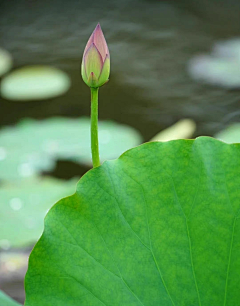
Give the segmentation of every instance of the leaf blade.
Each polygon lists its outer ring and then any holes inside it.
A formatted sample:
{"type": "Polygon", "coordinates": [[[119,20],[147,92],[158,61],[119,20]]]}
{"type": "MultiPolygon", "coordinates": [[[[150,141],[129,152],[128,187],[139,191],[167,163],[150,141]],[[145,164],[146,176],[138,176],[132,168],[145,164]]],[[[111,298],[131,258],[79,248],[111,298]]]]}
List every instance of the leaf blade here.
{"type": "Polygon", "coordinates": [[[26,276],[26,291],[27,295],[26,306],[38,306],[43,300],[43,289],[49,298],[49,305],[102,305],[196,305],[240,305],[239,281],[240,265],[237,254],[240,250],[239,193],[240,145],[229,145],[207,137],[202,137],[195,140],[181,140],[164,143],[148,143],[128,151],[115,161],[105,162],[102,166],[88,172],[80,181],[75,195],[62,200],[51,209],[45,220],[45,231],[30,257],[29,269],[26,276]],[[59,245],[60,240],[73,244],[67,248],[59,245]],[[57,273],[58,279],[53,282],[45,280],[57,273]],[[233,222],[236,228],[232,234],[233,222]],[[86,251],[80,250],[77,244],[86,251]],[[72,280],[63,281],[67,277],[72,280]],[[61,290],[56,289],[61,285],[61,290]],[[61,228],[66,227],[67,231],[61,228]]]}

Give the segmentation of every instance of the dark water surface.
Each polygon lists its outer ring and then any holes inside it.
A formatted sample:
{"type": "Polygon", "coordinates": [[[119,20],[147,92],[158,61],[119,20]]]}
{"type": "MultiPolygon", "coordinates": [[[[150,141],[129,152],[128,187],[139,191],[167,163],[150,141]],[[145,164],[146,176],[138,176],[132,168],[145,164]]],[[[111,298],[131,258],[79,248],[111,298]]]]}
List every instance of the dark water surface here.
{"type": "MultiPolygon", "coordinates": [[[[240,8],[239,1],[215,1],[144,1],[137,0],[87,1],[75,0],[68,1],[54,0],[28,1],[20,0],[16,1],[0,0],[0,47],[7,49],[14,57],[14,68],[32,64],[45,64],[53,65],[67,72],[71,76],[72,86],[68,93],[61,97],[49,100],[22,103],[7,101],[1,98],[0,125],[14,124],[24,117],[43,118],[60,115],[73,117],[89,115],[90,108],[89,99],[89,90],[81,79],[79,71],[82,54],[86,43],[97,22],[100,22],[109,46],[111,57],[111,71],[110,82],[100,90],[100,104],[99,115],[100,119],[110,119],[133,126],[140,131],[146,141],[163,129],[183,118],[191,118],[197,122],[197,130],[194,136],[205,135],[213,135],[231,122],[239,120],[239,111],[240,91],[217,88],[196,83],[189,76],[186,69],[187,61],[198,53],[209,52],[213,44],[219,40],[240,36],[240,8]]],[[[9,283],[0,284],[3,289],[19,300],[23,301],[23,275],[9,283]]],[[[58,177],[69,177],[75,173],[71,165],[66,164],[56,171],[58,177]]],[[[76,168],[79,173],[83,170],[76,168]]]]}
{"type": "MultiPolygon", "coordinates": [[[[0,38],[0,45],[10,51],[14,58],[15,68],[28,64],[49,64],[61,68],[69,74],[72,80],[72,86],[70,90],[65,96],[46,101],[21,103],[1,100],[0,125],[11,124],[24,117],[43,118],[56,115],[71,116],[89,115],[89,91],[79,76],[79,68],[84,47],[88,38],[98,21],[100,22],[109,45],[111,57],[111,75],[109,84],[102,88],[100,94],[100,119],[113,119],[119,122],[128,124],[137,128],[147,140],[162,129],[172,124],[181,118],[188,117],[193,119],[198,123],[197,135],[212,135],[226,124],[226,116],[237,111],[239,104],[239,92],[230,92],[223,89],[209,87],[198,84],[191,80],[186,71],[186,64],[189,59],[200,52],[208,52],[216,41],[236,35],[237,26],[222,25],[215,22],[209,23],[209,10],[206,19],[202,8],[190,1],[183,1],[179,7],[174,1],[131,1],[127,0],[115,1],[63,1],[57,0],[45,1],[6,1],[1,1],[0,38]]],[[[233,8],[228,10],[228,20],[234,15],[237,10],[233,8]]],[[[209,1],[215,9],[221,7],[214,1],[209,1]]]]}

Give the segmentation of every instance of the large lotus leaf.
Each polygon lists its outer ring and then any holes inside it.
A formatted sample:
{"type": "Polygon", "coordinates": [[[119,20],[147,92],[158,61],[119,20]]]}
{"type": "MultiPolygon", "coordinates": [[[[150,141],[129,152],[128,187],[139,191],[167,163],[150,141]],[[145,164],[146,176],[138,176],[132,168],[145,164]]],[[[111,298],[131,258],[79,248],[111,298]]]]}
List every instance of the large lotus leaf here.
{"type": "MultiPolygon", "coordinates": [[[[26,119],[21,122],[15,127],[5,127],[0,133],[0,179],[7,180],[15,180],[34,175],[42,171],[51,170],[54,168],[56,159],[70,160],[91,165],[90,134],[90,122],[89,118],[80,118],[76,119],[59,117],[47,119],[40,121],[30,119],[26,119]]],[[[128,126],[108,121],[99,122],[99,135],[100,157],[102,161],[119,157],[125,151],[141,143],[142,139],[139,133],[134,129],[128,126]]]]}
{"type": "Polygon", "coordinates": [[[16,301],[12,299],[0,290],[0,306],[20,306],[20,304],[16,302],[16,301]]]}
{"type": "Polygon", "coordinates": [[[239,216],[240,202],[240,145],[229,145],[208,137],[204,137],[194,140],[179,140],[162,143],[155,142],[146,144],[128,151],[117,160],[106,162],[101,166],[90,171],[80,179],[75,194],[58,202],[50,211],[45,219],[45,229],[43,235],[30,255],[29,266],[25,281],[26,295],[26,306],[81,306],[105,305],[118,306],[167,306],[171,305],[178,306],[235,306],[240,305],[240,220],[239,216]]]}
{"type": "Polygon", "coordinates": [[[68,196],[75,192],[76,188],[77,179],[73,179],[69,181],[63,181],[51,178],[45,178],[41,179],[37,178],[31,178],[31,180],[25,180],[20,183],[15,185],[7,184],[2,184],[0,187],[0,249],[7,249],[12,246],[16,247],[28,245],[35,242],[40,236],[43,230],[43,221],[47,212],[54,202],[56,202],[61,197],[68,196]]]}
{"type": "Polygon", "coordinates": [[[215,137],[227,143],[240,143],[240,123],[234,123],[230,125],[225,129],[216,134],[215,137]]]}

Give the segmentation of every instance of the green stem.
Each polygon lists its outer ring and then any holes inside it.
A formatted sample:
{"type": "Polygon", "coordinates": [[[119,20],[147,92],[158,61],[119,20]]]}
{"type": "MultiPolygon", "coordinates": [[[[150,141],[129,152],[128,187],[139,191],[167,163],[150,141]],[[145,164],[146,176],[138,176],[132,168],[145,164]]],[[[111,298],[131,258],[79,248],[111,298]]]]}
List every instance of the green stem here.
{"type": "Polygon", "coordinates": [[[90,88],[91,90],[91,144],[92,156],[93,168],[100,166],[99,150],[98,141],[98,88],[90,88]]]}

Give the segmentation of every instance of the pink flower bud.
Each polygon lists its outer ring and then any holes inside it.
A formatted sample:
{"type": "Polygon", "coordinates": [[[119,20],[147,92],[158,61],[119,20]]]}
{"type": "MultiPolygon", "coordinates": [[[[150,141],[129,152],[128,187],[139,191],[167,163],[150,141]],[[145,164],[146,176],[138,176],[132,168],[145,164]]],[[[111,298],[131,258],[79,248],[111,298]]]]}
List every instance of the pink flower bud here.
{"type": "Polygon", "coordinates": [[[90,87],[96,88],[101,86],[108,81],[110,72],[110,57],[108,47],[102,31],[99,23],[98,24],[89,39],[85,48],[82,61],[81,70],[82,77],[85,83],[90,87]]]}

